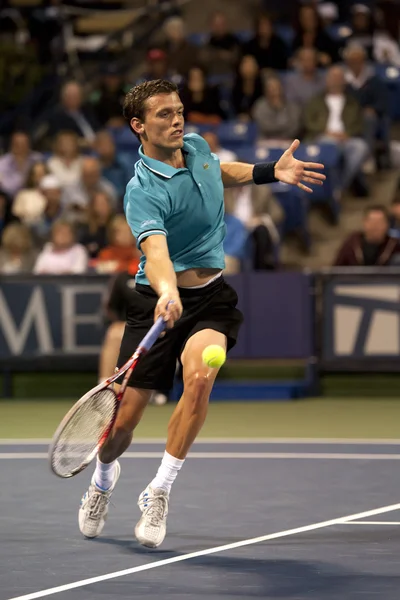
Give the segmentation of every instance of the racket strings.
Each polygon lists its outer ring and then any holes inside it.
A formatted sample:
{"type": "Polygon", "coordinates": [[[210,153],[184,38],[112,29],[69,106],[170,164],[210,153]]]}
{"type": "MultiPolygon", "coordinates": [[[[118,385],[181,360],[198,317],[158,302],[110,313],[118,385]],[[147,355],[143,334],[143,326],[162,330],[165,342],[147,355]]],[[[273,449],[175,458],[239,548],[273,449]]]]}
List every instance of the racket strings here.
{"type": "Polygon", "coordinates": [[[81,404],[67,422],[61,433],[53,450],[52,461],[53,470],[62,477],[68,477],[82,469],[82,464],[87,465],[93,458],[100,440],[107,434],[113,422],[118,402],[113,390],[106,388],[94,394],[81,404]]]}

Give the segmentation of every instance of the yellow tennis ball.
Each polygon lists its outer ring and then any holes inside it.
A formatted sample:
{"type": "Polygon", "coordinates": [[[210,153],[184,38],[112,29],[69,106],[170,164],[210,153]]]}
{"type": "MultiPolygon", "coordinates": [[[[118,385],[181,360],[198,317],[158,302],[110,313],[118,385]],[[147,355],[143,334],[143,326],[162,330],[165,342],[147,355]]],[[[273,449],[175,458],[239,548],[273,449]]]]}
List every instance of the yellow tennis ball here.
{"type": "Polygon", "coordinates": [[[224,363],[226,359],[226,352],[221,346],[217,345],[209,345],[203,350],[202,357],[203,362],[208,366],[212,368],[217,368],[221,367],[224,363]]]}

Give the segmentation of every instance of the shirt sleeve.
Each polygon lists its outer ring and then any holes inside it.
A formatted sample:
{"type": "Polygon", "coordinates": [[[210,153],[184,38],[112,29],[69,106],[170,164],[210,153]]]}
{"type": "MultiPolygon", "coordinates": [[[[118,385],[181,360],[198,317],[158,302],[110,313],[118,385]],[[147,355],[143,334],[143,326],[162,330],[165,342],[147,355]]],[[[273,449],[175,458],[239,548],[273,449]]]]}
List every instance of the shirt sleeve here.
{"type": "Polygon", "coordinates": [[[162,197],[157,197],[139,187],[132,187],[129,191],[125,209],[127,221],[137,241],[137,245],[139,248],[142,241],[150,236],[159,234],[167,236],[167,231],[165,226],[166,208],[166,200],[162,197]]]}

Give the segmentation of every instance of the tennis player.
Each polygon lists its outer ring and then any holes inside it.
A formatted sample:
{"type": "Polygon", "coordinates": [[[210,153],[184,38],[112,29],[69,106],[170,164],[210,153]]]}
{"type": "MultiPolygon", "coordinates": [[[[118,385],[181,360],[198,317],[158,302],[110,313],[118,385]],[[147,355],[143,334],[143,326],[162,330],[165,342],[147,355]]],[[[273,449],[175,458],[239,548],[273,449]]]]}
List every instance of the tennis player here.
{"type": "Polygon", "coordinates": [[[141,142],[134,176],[128,184],[124,201],[126,217],[142,253],[140,265],[136,278],[135,298],[129,310],[118,362],[120,367],[129,359],[155,319],[161,315],[167,323],[167,332],[139,362],[133,373],[119,409],[113,430],[98,456],[97,465],[88,490],[82,498],[79,514],[80,531],[87,537],[96,537],[101,533],[107,516],[110,499],[120,475],[120,465],[118,459],[131,444],[132,433],[140,421],[153,389],[169,388],[172,384],[177,357],[182,362],[184,390],[169,422],[166,449],[159,469],[138,500],[141,515],[134,533],[140,545],[158,547],[165,538],[170,491],[188,452],[205,421],[209,398],[218,370],[207,367],[202,360],[202,352],[208,345],[217,344],[228,350],[235,345],[243,315],[237,308],[237,293],[223,278],[224,261],[223,242],[225,233],[224,218],[224,187],[249,184],[266,184],[276,181],[296,185],[304,191],[311,192],[310,184],[322,184],[325,176],[318,172],[324,165],[299,161],[292,156],[300,143],[296,139],[278,162],[252,165],[235,162],[221,164],[204,139],[196,134],[184,135],[184,109],[175,84],[162,79],[138,84],[127,93],[124,104],[124,115],[131,129],[141,142]]]}

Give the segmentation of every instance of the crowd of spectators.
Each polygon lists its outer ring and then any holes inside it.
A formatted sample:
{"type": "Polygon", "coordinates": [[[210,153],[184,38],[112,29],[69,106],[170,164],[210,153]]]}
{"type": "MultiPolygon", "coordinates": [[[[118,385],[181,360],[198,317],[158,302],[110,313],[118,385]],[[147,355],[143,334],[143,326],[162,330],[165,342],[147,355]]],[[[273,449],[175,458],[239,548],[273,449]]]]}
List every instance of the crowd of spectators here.
{"type": "MultiPolygon", "coordinates": [[[[330,28],[337,18],[335,3],[299,3],[291,36],[285,38],[268,13],[256,14],[252,32],[232,32],[227,14],[218,11],[210,16],[209,31],[202,44],[195,44],[187,34],[183,19],[178,16],[170,18],[148,47],[145,64],[134,80],[111,62],[103,65],[96,85],[87,89],[76,81],[68,81],[61,88],[57,106],[43,116],[34,131],[14,131],[0,159],[0,273],[81,273],[90,269],[105,272],[123,271],[137,264],[139,253],[123,216],[123,197],[126,184],[134,173],[135,156],[117,150],[112,132],[124,127],[121,108],[125,92],[133,83],[156,78],[170,78],[178,83],[187,121],[211,128],[204,135],[213,151],[225,161],[238,159],[235,153],[220,146],[214,127],[227,120],[257,123],[259,145],[266,147],[286,144],[296,137],[310,142],[335,144],[343,159],[342,187],[361,197],[369,195],[366,171],[390,164],[390,123],[387,88],[377,74],[376,64],[400,67],[399,43],[384,26],[384,17],[365,4],[354,4],[346,36],[332,35],[330,28]]],[[[253,187],[230,190],[226,195],[226,222],[228,234],[226,242],[227,270],[235,273],[246,264],[251,268],[270,269],[276,264],[275,251],[285,213],[269,188],[253,187]]],[[[384,215],[388,225],[386,232],[396,230],[400,220],[398,199],[393,205],[393,221],[389,231],[389,214],[384,215]]],[[[49,51],[58,31],[55,18],[54,27],[42,41],[49,51]]],[[[40,62],[45,61],[43,47],[39,44],[40,62]]]]}

